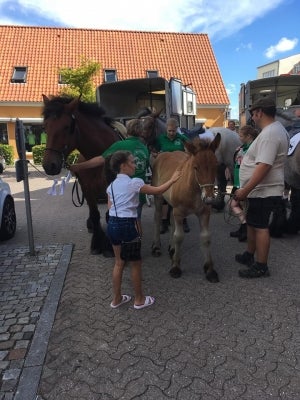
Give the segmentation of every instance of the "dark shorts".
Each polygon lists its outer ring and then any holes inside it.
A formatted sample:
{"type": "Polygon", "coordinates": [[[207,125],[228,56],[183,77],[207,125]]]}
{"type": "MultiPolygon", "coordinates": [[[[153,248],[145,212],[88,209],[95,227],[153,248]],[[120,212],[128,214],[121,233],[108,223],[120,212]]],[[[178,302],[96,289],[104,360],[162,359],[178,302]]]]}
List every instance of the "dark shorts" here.
{"type": "Polygon", "coordinates": [[[246,221],[248,225],[255,228],[264,229],[268,228],[271,214],[274,209],[280,205],[281,200],[281,196],[271,196],[273,197],[259,198],[248,198],[248,208],[246,216],[246,221]]]}
{"type": "Polygon", "coordinates": [[[136,218],[124,218],[112,217],[110,216],[108,221],[107,230],[107,235],[113,245],[120,245],[122,241],[127,242],[132,240],[138,237],[138,232],[136,228],[136,218]]]}

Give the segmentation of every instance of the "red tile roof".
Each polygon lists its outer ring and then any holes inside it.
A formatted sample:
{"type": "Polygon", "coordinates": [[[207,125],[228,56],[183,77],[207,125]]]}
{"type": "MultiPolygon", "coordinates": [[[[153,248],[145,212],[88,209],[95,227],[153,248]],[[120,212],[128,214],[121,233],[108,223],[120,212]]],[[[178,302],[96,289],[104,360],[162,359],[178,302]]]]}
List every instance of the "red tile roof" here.
{"type": "MultiPolygon", "coordinates": [[[[118,80],[146,77],[146,70],[157,70],[160,76],[166,79],[173,77],[179,78],[185,84],[190,84],[197,95],[197,103],[209,105],[229,105],[229,101],[215,57],[207,34],[197,34],[131,31],[81,29],[38,27],[12,26],[0,26],[0,102],[42,102],[42,94],[57,94],[60,88],[58,84],[58,72],[60,68],[67,67],[75,68],[80,66],[82,57],[100,63],[103,69],[116,69],[118,80]],[[28,67],[27,83],[10,83],[15,66],[28,67]]],[[[103,72],[94,82],[98,85],[103,83],[103,72]]]]}

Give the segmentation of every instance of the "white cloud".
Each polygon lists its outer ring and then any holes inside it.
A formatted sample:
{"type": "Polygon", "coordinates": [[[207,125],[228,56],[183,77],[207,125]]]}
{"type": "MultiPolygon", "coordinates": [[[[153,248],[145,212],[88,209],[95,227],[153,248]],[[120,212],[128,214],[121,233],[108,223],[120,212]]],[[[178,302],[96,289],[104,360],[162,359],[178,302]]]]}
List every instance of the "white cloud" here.
{"type": "Polygon", "coordinates": [[[251,44],[250,42],[246,44],[242,43],[237,47],[236,47],[235,51],[238,52],[244,49],[248,50],[252,50],[252,42],[251,44]]]}
{"type": "Polygon", "coordinates": [[[285,0],[245,0],[163,0],[152,0],[151,2],[139,0],[116,0],[112,2],[89,0],[84,0],[84,4],[73,0],[0,0],[0,23],[5,23],[9,20],[16,24],[20,23],[20,16],[25,18],[24,24],[26,24],[26,15],[33,12],[41,19],[52,19],[63,26],[85,28],[140,30],[207,33],[210,38],[220,38],[230,36],[244,27],[250,25],[256,18],[261,18],[268,12],[275,8],[285,0]],[[14,8],[15,12],[11,13],[14,8]]]}
{"type": "Polygon", "coordinates": [[[271,58],[275,57],[278,53],[282,53],[291,50],[295,48],[298,42],[298,38],[290,39],[284,37],[279,40],[277,44],[271,46],[265,51],[265,55],[267,58],[271,58]]]}
{"type": "Polygon", "coordinates": [[[227,85],[226,90],[226,91],[229,96],[235,94],[236,94],[236,85],[233,83],[231,83],[227,85]]]}

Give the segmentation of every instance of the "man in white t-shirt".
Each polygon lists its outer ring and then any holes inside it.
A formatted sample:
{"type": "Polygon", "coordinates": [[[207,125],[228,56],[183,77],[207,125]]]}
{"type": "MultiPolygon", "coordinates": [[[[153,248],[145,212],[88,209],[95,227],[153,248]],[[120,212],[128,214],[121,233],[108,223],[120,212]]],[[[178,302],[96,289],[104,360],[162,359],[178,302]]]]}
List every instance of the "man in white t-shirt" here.
{"type": "Polygon", "coordinates": [[[240,263],[248,266],[248,268],[239,270],[239,276],[245,278],[255,278],[270,275],[267,263],[270,248],[269,219],[272,211],[279,205],[284,188],[284,164],[287,153],[289,141],[287,132],[283,126],[279,121],[275,121],[276,110],[276,106],[273,100],[269,98],[261,98],[251,106],[251,116],[257,128],[261,129],[261,131],[250,147],[243,159],[240,168],[240,180],[241,188],[234,193],[237,200],[248,200],[248,208],[246,216],[247,228],[247,249],[244,253],[235,255],[235,260],[240,263]],[[256,254],[256,261],[253,259],[256,254]]]}

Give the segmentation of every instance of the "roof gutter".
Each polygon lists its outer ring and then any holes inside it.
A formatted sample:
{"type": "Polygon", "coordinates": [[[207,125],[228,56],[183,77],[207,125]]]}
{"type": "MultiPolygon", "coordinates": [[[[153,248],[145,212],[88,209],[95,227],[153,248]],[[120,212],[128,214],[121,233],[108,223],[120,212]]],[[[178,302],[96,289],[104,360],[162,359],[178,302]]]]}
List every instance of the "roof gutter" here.
{"type": "Polygon", "coordinates": [[[29,123],[43,123],[43,118],[36,118],[30,117],[26,118],[18,117],[0,117],[0,123],[11,122],[16,122],[17,119],[21,120],[22,122],[29,123]]]}

